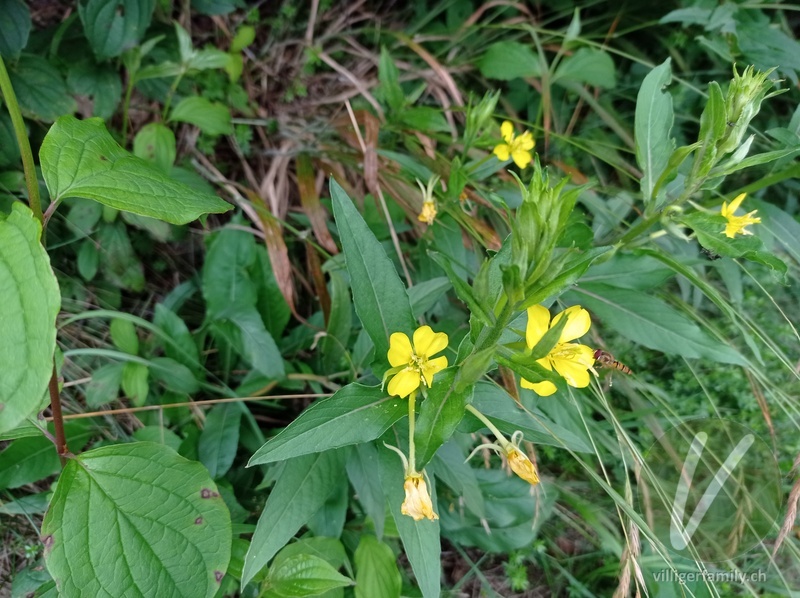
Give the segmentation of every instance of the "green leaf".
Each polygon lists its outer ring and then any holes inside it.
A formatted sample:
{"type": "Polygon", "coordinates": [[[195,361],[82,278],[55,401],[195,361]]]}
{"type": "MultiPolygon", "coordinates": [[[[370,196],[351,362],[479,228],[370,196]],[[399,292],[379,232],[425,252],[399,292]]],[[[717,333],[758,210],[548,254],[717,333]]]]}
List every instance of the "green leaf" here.
{"type": "Polygon", "coordinates": [[[155,0],[78,0],[78,11],[84,28],[84,32],[97,58],[109,58],[118,56],[125,50],[135,45],[139,41],[149,26],[155,5],[155,0]]]}
{"type": "Polygon", "coordinates": [[[121,350],[132,355],[138,355],[139,349],[139,341],[135,326],[130,320],[115,318],[111,320],[110,329],[111,338],[114,345],[121,350]]]}
{"type": "Polygon", "coordinates": [[[86,240],[79,245],[77,257],[77,267],[79,273],[84,280],[91,281],[96,275],[98,270],[100,258],[100,253],[94,241],[90,240],[86,240]]]}
{"type": "Polygon", "coordinates": [[[654,202],[656,198],[653,194],[655,186],[666,167],[675,146],[675,140],[670,136],[674,119],[672,98],[665,89],[672,79],[670,64],[670,58],[655,68],[646,76],[638,93],[635,116],[635,140],[637,161],[643,173],[641,188],[646,203],[654,202]]]}
{"type": "Polygon", "coordinates": [[[413,314],[415,318],[420,318],[440,300],[452,287],[452,285],[447,277],[438,277],[418,283],[408,289],[408,294],[413,314]]]}
{"type": "Polygon", "coordinates": [[[267,329],[274,339],[279,339],[291,317],[291,311],[276,281],[266,248],[259,245],[256,249],[256,261],[252,269],[254,282],[257,289],[257,308],[264,322],[267,329]]]}
{"type": "Polygon", "coordinates": [[[0,55],[7,59],[15,58],[27,44],[32,25],[30,12],[28,6],[21,0],[0,0],[0,37],[0,55]]]}
{"type": "Polygon", "coordinates": [[[597,258],[613,248],[609,246],[593,247],[586,251],[571,251],[564,255],[562,263],[558,264],[557,274],[553,279],[546,282],[541,280],[536,283],[534,291],[529,293],[522,305],[523,309],[540,303],[547,298],[559,294],[579,280],[597,258]]]}
{"type": "Polygon", "coordinates": [[[352,309],[349,286],[346,277],[342,271],[336,270],[330,272],[330,286],[331,306],[326,333],[320,342],[320,349],[322,356],[322,363],[325,372],[334,372],[341,366],[347,356],[350,335],[352,331],[352,309]]]}
{"type": "Polygon", "coordinates": [[[490,79],[501,80],[509,80],[521,77],[537,77],[541,75],[541,58],[526,45],[511,41],[501,41],[491,45],[479,60],[477,65],[482,75],[490,79]]]}
{"type": "Polygon", "coordinates": [[[237,452],[239,437],[239,430],[242,413],[242,408],[239,404],[227,403],[215,406],[207,415],[204,429],[199,439],[198,446],[199,459],[209,471],[212,478],[216,479],[225,475],[232,465],[237,452]]]}
{"type": "Polygon", "coordinates": [[[85,59],[70,65],[67,77],[67,85],[72,93],[92,99],[92,116],[108,119],[112,117],[121,99],[122,93],[122,82],[118,70],[107,64],[97,64],[91,59],[85,59]]]}
{"type": "Polygon", "coordinates": [[[169,121],[185,122],[197,126],[205,133],[210,135],[233,134],[233,129],[229,108],[219,103],[213,103],[205,98],[197,96],[186,97],[174,107],[170,114],[169,121]]]}
{"type": "Polygon", "coordinates": [[[148,384],[149,371],[148,366],[138,362],[129,361],[125,363],[122,371],[121,382],[121,387],[126,396],[130,398],[134,405],[139,406],[143,405],[146,401],[149,393],[149,382],[148,384]]]}
{"type": "Polygon", "coordinates": [[[23,55],[9,71],[9,76],[17,97],[23,115],[28,117],[46,122],[53,122],[62,115],[75,112],[77,108],[77,103],[69,93],[61,73],[43,57],[31,55],[23,55]]]}
{"type": "Polygon", "coordinates": [[[399,72],[392,57],[386,47],[381,47],[378,76],[380,84],[379,89],[382,97],[392,112],[399,112],[403,107],[405,103],[405,97],[402,89],[399,83],[399,72]]]}
{"type": "Polygon", "coordinates": [[[9,142],[8,140],[16,139],[12,123],[7,111],[3,110],[0,114],[0,139],[7,140],[0,145],[0,168],[4,168],[20,164],[20,153],[18,144],[15,142],[9,142]]]}
{"type": "Polygon", "coordinates": [[[429,251],[428,253],[433,260],[444,270],[454,289],[457,295],[468,307],[472,315],[478,318],[487,326],[492,325],[493,319],[475,297],[473,291],[472,287],[457,274],[452,265],[450,258],[437,252],[429,251]]]}
{"type": "Polygon", "coordinates": [[[95,407],[112,402],[118,398],[125,363],[113,363],[102,366],[92,373],[92,378],[86,388],[85,396],[86,402],[89,407],[95,407]]]}
{"type": "Polygon", "coordinates": [[[466,461],[466,455],[456,440],[452,439],[441,447],[436,453],[428,468],[437,477],[453,490],[469,511],[480,518],[485,519],[486,515],[485,501],[474,470],[466,461]]]}
{"type": "Polygon", "coordinates": [[[573,55],[565,57],[556,70],[553,81],[567,80],[590,85],[606,89],[612,89],[616,87],[616,77],[614,63],[609,54],[603,50],[585,47],[577,50],[573,55]]]}
{"type": "Polygon", "coordinates": [[[351,585],[354,581],[339,573],[325,560],[317,556],[309,554],[298,554],[281,561],[279,565],[270,569],[267,582],[271,591],[288,598],[303,598],[309,596],[316,596],[333,589],[351,585]]]}
{"type": "Polygon", "coordinates": [[[351,283],[356,312],[374,344],[376,360],[388,367],[387,355],[390,335],[395,332],[410,334],[416,328],[405,287],[398,276],[394,266],[350,199],[336,181],[331,179],[330,185],[334,214],[344,252],[351,283]]]}
{"type": "Polygon", "coordinates": [[[175,161],[176,153],[176,140],[173,132],[161,123],[149,123],[138,132],[133,142],[133,154],[155,165],[165,174],[169,174],[175,161]]]}
{"type": "Polygon", "coordinates": [[[422,402],[416,424],[414,436],[416,451],[416,466],[421,470],[433,457],[439,447],[450,438],[463,417],[465,407],[470,401],[474,387],[470,385],[466,389],[458,390],[455,380],[459,371],[459,367],[451,367],[437,374],[433,385],[422,402]]]}
{"type": "Polygon", "coordinates": [[[178,315],[163,304],[158,304],[155,308],[155,314],[153,320],[154,325],[161,329],[167,338],[173,342],[164,342],[164,351],[167,356],[197,372],[201,367],[198,348],[186,324],[178,315]]]}
{"type": "Polygon", "coordinates": [[[111,223],[100,223],[96,238],[97,243],[102,249],[100,265],[105,279],[116,286],[137,292],[143,290],[145,282],[143,266],[133,248],[125,224],[118,220],[111,223]]]}
{"type": "Polygon", "coordinates": [[[246,558],[242,576],[242,587],[247,584],[315,513],[325,502],[328,496],[340,483],[344,467],[344,456],[342,451],[329,451],[310,455],[306,455],[288,460],[276,481],[260,517],[246,558]]]}
{"type": "MultiPolygon", "coordinates": [[[[14,441],[0,453],[0,489],[11,489],[36,482],[58,472],[61,466],[53,441],[40,434],[37,436],[22,438],[14,441]]],[[[66,422],[65,427],[65,432],[70,450],[77,452],[83,447],[93,434],[86,424],[77,422],[66,422]]],[[[50,430],[52,434],[53,429],[51,424],[50,430]]]]}
{"type": "MultiPolygon", "coordinates": [[[[385,447],[379,447],[379,469],[383,487],[387,497],[388,507],[392,515],[414,575],[424,598],[439,598],[441,591],[441,548],[440,525],[438,520],[431,521],[427,519],[416,521],[401,513],[401,505],[404,499],[404,473],[402,465],[396,454],[385,447]]],[[[438,512],[436,492],[433,478],[428,488],[433,504],[434,512],[438,512]]]]}
{"type": "Polygon", "coordinates": [[[53,371],[53,356],[56,346],[55,320],[60,308],[60,294],[57,281],[50,266],[48,254],[40,244],[41,226],[29,209],[20,202],[14,202],[11,213],[7,216],[0,214],[0,286],[3,296],[0,306],[0,417],[0,433],[13,429],[40,408],[53,371]]]}
{"type": "Polygon", "coordinates": [[[373,440],[379,437],[393,424],[407,414],[407,402],[396,397],[388,396],[378,387],[369,387],[357,384],[350,384],[336,392],[333,396],[315,402],[288,426],[259,449],[249,461],[248,466],[280,461],[293,457],[373,440]]]}
{"type": "Polygon", "coordinates": [[[396,563],[395,555],[390,547],[373,536],[369,535],[362,535],[354,555],[356,571],[356,577],[355,598],[373,598],[379,596],[383,598],[399,598],[401,594],[402,582],[401,576],[396,563]]]}
{"type": "Polygon", "coordinates": [[[348,476],[360,503],[366,513],[372,520],[375,527],[375,532],[379,538],[383,536],[386,513],[385,502],[385,497],[379,477],[374,474],[378,469],[378,453],[374,443],[369,442],[356,445],[353,449],[348,452],[346,467],[348,476]]]}
{"type": "Polygon", "coordinates": [[[735,258],[742,258],[766,265],[785,285],[788,269],[787,264],[777,256],[767,250],[759,237],[751,235],[739,235],[729,239],[724,233],[726,220],[721,214],[710,214],[695,212],[684,217],[681,222],[695,231],[699,243],[705,248],[720,256],[735,258]]]}
{"type": "Polygon", "coordinates": [[[254,27],[250,25],[242,25],[237,31],[232,41],[230,47],[230,52],[241,52],[255,41],[256,31],[254,27]]]}
{"type": "Polygon", "coordinates": [[[168,390],[183,394],[190,395],[198,391],[199,385],[194,373],[186,366],[169,357],[153,357],[149,363],[149,371],[153,378],[162,383],[168,390]]]}
{"type": "Polygon", "coordinates": [[[585,284],[570,293],[570,301],[579,303],[602,320],[605,326],[615,329],[622,336],[651,349],[688,358],[707,358],[718,362],[742,365],[747,363],[743,356],[725,341],[711,339],[693,322],[660,299],[632,290],[614,288],[599,284],[585,284]]]}
{"type": "Polygon", "coordinates": [[[229,210],[231,206],[215,196],[200,193],[160,172],[157,168],[125,151],[113,139],[100,119],[95,118],[79,121],[69,115],[58,119],[45,137],[40,152],[42,172],[52,199],[57,200],[73,197],[85,197],[114,208],[179,224],[187,223],[206,213],[220,213],[229,210]]]}
{"type": "Polygon", "coordinates": [[[99,448],[70,459],[62,474],[42,527],[46,563],[63,596],[172,596],[211,597],[216,593],[229,561],[231,541],[231,526],[228,510],[202,464],[186,460],[165,446],[151,443],[130,443],[99,448]]]}
{"type": "Polygon", "coordinates": [[[154,426],[146,426],[135,431],[132,435],[136,440],[143,442],[152,442],[165,445],[175,451],[178,452],[183,441],[180,437],[171,430],[160,426],[152,425],[154,426]]]}
{"type": "MultiPolygon", "coordinates": [[[[535,409],[524,409],[501,387],[491,382],[480,382],[476,384],[472,402],[473,406],[491,420],[501,431],[510,435],[519,430],[523,432],[525,439],[531,442],[565,448],[578,452],[590,453],[594,451],[584,439],[552,421],[541,412],[535,409]]],[[[463,420],[470,431],[482,430],[485,426],[470,414],[463,420]]]]}

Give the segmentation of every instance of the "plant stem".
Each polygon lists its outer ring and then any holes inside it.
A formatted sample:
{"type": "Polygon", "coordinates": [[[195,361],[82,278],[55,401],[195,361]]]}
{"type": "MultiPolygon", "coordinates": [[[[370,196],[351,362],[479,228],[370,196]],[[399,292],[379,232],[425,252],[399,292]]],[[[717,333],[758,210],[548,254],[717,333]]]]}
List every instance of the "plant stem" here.
{"type": "MultiPolygon", "coordinates": [[[[21,156],[29,199],[29,205],[31,210],[40,223],[44,225],[44,215],[42,211],[38,180],[31,148],[18,102],[2,57],[0,57],[0,91],[3,95],[11,119],[21,156]]],[[[65,434],[58,384],[57,371],[54,363],[53,371],[49,384],[49,391],[55,431],[56,447],[63,468],[66,462],[65,456],[68,452],[65,434]]],[[[41,241],[44,243],[44,233],[41,241]]]]}
{"type": "Polygon", "coordinates": [[[408,399],[409,432],[409,460],[408,469],[406,473],[407,476],[412,475],[416,473],[415,458],[415,445],[414,441],[415,425],[415,413],[416,391],[411,393],[408,399]]]}
{"type": "Polygon", "coordinates": [[[29,207],[41,224],[44,220],[41,203],[37,176],[33,156],[22,115],[2,57],[0,57],[0,89],[10,116],[21,155],[26,183],[29,196],[29,207]]]}
{"type": "Polygon", "coordinates": [[[500,442],[502,446],[504,446],[509,443],[508,439],[493,425],[491,421],[473,406],[470,404],[466,404],[466,410],[473,414],[477,418],[485,425],[487,426],[500,442]]]}

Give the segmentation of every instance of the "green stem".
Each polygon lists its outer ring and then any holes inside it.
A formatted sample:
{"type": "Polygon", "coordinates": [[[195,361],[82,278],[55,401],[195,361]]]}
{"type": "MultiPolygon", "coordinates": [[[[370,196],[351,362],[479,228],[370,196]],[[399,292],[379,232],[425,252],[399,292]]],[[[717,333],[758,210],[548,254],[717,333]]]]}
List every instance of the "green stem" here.
{"type": "Polygon", "coordinates": [[[20,150],[29,198],[29,204],[30,208],[40,223],[44,222],[37,176],[33,156],[25,126],[18,102],[2,57],[0,57],[0,90],[4,98],[12,123],[20,150]]]}
{"type": "Polygon", "coordinates": [[[473,406],[470,404],[466,404],[466,410],[473,414],[477,418],[485,425],[486,425],[504,447],[509,444],[508,440],[491,421],[473,406]]]}
{"type": "Polygon", "coordinates": [[[415,413],[416,391],[413,391],[408,398],[409,433],[409,461],[406,476],[408,476],[416,474],[415,459],[415,445],[414,441],[415,427],[415,413]]]}

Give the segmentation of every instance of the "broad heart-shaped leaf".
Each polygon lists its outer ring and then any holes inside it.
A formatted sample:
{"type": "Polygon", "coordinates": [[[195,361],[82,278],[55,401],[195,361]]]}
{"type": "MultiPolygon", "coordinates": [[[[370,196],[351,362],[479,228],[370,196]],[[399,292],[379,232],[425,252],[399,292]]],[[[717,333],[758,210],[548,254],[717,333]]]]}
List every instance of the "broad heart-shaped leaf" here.
{"type": "Polygon", "coordinates": [[[195,598],[214,596],[227,568],[231,546],[231,524],[227,507],[201,463],[188,461],[164,445],[143,442],[108,446],[89,451],[69,461],[62,474],[42,526],[42,533],[47,567],[57,584],[60,596],[167,596],[195,598]]]}
{"type": "Polygon", "coordinates": [[[232,206],[215,196],[199,192],[162,173],[158,168],[130,154],[116,143],[106,129],[101,119],[95,118],[80,121],[71,116],[63,116],[57,120],[45,137],[39,153],[44,178],[51,196],[55,200],[77,197],[84,197],[114,208],[166,221],[175,224],[185,224],[206,213],[221,213],[229,210],[232,206]]]}
{"type": "Polygon", "coordinates": [[[672,79],[669,57],[665,62],[655,68],[646,76],[638,93],[635,114],[635,145],[637,161],[643,173],[641,188],[646,203],[654,202],[653,192],[656,184],[667,165],[675,146],[675,141],[670,135],[674,119],[672,98],[664,89],[672,79]]]}
{"type": "MultiPolygon", "coordinates": [[[[393,517],[411,567],[424,598],[439,598],[441,591],[441,550],[440,527],[438,520],[431,521],[426,518],[416,522],[412,517],[401,514],[401,505],[404,499],[404,471],[398,456],[392,451],[382,446],[378,448],[380,477],[387,496],[388,506],[393,517]]],[[[438,513],[437,500],[434,479],[430,478],[428,489],[432,500],[434,511],[438,513]]]]}
{"type": "Polygon", "coordinates": [[[729,239],[724,233],[726,221],[724,217],[719,214],[708,214],[697,212],[685,216],[682,220],[683,224],[695,231],[698,240],[703,247],[720,256],[745,259],[763,264],[770,268],[776,276],[785,284],[788,267],[780,258],[766,250],[760,238],[752,235],[739,235],[729,239]]]}
{"type": "Polygon", "coordinates": [[[77,108],[77,104],[74,98],[70,95],[60,71],[44,58],[37,55],[23,54],[13,67],[9,68],[9,76],[17,97],[23,115],[46,122],[53,122],[61,115],[73,113],[77,108]]]}
{"type": "Polygon", "coordinates": [[[169,121],[184,122],[195,125],[205,133],[212,135],[229,134],[233,133],[233,126],[231,122],[231,114],[229,108],[219,103],[213,103],[205,98],[197,96],[192,96],[184,99],[172,109],[169,121]]]}
{"type": "Polygon", "coordinates": [[[83,24],[84,32],[98,58],[108,58],[117,56],[140,40],[150,23],[156,0],[78,0],[78,11],[83,24]]]}
{"type": "Polygon", "coordinates": [[[362,535],[354,555],[356,570],[356,581],[355,594],[356,598],[372,598],[380,596],[382,598],[399,598],[401,594],[402,581],[392,549],[372,535],[362,535]]]}
{"type": "Polygon", "coordinates": [[[396,332],[402,332],[410,335],[416,327],[406,290],[389,258],[346,193],[336,181],[331,178],[330,187],[334,214],[348,269],[356,312],[375,347],[375,360],[386,365],[390,334],[396,332]]]}
{"type": "Polygon", "coordinates": [[[327,452],[303,456],[288,460],[278,477],[260,517],[246,557],[242,574],[242,586],[246,585],[320,508],[325,502],[329,494],[341,483],[344,472],[344,451],[328,451],[327,452]]]}
{"type": "Polygon", "coordinates": [[[425,399],[422,402],[416,424],[414,436],[416,451],[416,465],[420,470],[432,459],[437,449],[450,438],[463,417],[465,407],[471,398],[474,386],[470,385],[464,390],[457,391],[455,381],[458,371],[458,367],[451,367],[436,375],[434,382],[425,399]]]}
{"type": "Polygon", "coordinates": [[[11,213],[6,217],[0,216],[0,287],[2,294],[0,305],[0,408],[0,433],[13,429],[40,408],[53,371],[53,356],[56,345],[56,333],[55,320],[60,308],[60,294],[58,284],[51,268],[48,254],[40,244],[41,226],[30,210],[20,202],[14,202],[11,213]]]}
{"type": "Polygon", "coordinates": [[[605,326],[615,329],[618,333],[635,342],[651,349],[688,358],[707,358],[717,362],[742,365],[747,363],[743,356],[724,341],[713,340],[695,323],[660,299],[634,290],[612,288],[601,284],[586,284],[568,293],[570,302],[579,303],[602,320],[605,326]]]}
{"type": "Polygon", "coordinates": [[[0,21],[0,55],[7,59],[16,57],[27,44],[31,28],[31,15],[28,6],[21,0],[0,0],[0,13],[2,17],[0,21]]]}
{"type": "Polygon", "coordinates": [[[388,395],[378,387],[370,387],[357,384],[350,384],[339,390],[331,397],[315,402],[287,427],[261,447],[249,461],[248,466],[285,460],[289,458],[339,447],[366,442],[379,437],[393,424],[407,414],[407,401],[388,395]]]}

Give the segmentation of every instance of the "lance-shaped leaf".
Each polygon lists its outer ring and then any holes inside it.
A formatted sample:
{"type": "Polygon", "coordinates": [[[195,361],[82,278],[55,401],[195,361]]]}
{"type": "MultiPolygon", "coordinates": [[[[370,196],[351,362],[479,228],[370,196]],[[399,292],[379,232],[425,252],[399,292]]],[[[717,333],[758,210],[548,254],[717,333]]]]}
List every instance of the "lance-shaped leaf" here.
{"type": "Polygon", "coordinates": [[[206,213],[222,213],[233,207],[214,195],[202,193],[166,175],[155,166],[129,153],[117,144],[106,129],[101,119],[95,118],[80,121],[71,116],[62,116],[55,123],[45,137],[40,150],[40,158],[43,176],[52,199],[59,200],[75,197],[85,197],[117,209],[166,221],[175,224],[185,224],[206,213]]]}
{"type": "Polygon", "coordinates": [[[388,256],[348,196],[335,180],[331,180],[330,186],[333,203],[333,211],[344,252],[347,268],[350,276],[356,312],[375,346],[375,359],[386,363],[390,335],[395,332],[411,333],[416,328],[406,290],[388,256]]]}
{"type": "Polygon", "coordinates": [[[665,169],[675,146],[675,142],[671,135],[674,118],[672,99],[665,89],[672,77],[669,57],[665,62],[655,68],[646,76],[638,93],[635,116],[635,145],[637,161],[643,173],[641,188],[645,201],[649,203],[655,201],[654,192],[655,186],[665,169]]]}
{"type": "Polygon", "coordinates": [[[274,462],[302,455],[369,441],[379,437],[394,423],[407,414],[407,401],[388,395],[378,387],[369,387],[357,384],[352,384],[343,388],[332,396],[317,402],[307,409],[287,427],[261,447],[249,461],[248,466],[274,462]]]}
{"type": "Polygon", "coordinates": [[[15,202],[10,215],[3,217],[0,213],[0,287],[2,294],[0,305],[0,416],[0,433],[13,429],[40,408],[53,370],[53,355],[56,344],[55,320],[60,308],[60,294],[57,281],[51,269],[48,255],[40,243],[41,227],[31,211],[23,203],[15,202]]]}
{"type": "Polygon", "coordinates": [[[188,461],[165,446],[147,442],[102,447],[85,453],[69,461],[62,474],[42,527],[46,565],[57,584],[60,596],[142,596],[211,597],[217,592],[228,565],[231,547],[231,527],[228,509],[204,467],[200,463],[188,461]]]}

